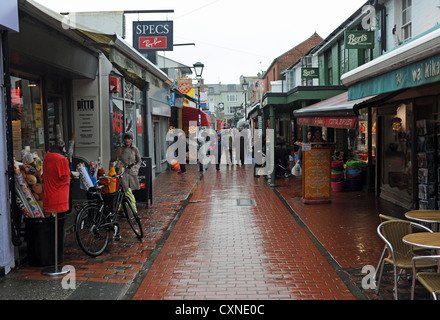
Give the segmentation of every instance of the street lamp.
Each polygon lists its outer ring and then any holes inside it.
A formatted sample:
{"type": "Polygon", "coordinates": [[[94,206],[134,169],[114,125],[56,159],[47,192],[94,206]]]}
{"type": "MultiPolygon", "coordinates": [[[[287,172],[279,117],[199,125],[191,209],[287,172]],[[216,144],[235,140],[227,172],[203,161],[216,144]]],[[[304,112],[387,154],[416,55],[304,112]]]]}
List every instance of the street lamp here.
{"type": "Polygon", "coordinates": [[[249,83],[247,82],[245,78],[243,78],[242,86],[244,93],[244,110],[245,122],[247,119],[247,92],[249,87],[249,83]]]}
{"type": "Polygon", "coordinates": [[[204,67],[204,64],[200,62],[197,62],[193,64],[194,69],[196,74],[196,78],[201,78],[202,76],[203,71],[204,67]]]}
{"type": "MultiPolygon", "coordinates": [[[[197,62],[193,64],[193,65],[197,80],[198,96],[198,124],[199,130],[201,127],[201,114],[200,91],[202,75],[204,67],[204,64],[200,62],[197,62]]],[[[200,160],[199,165],[199,171],[203,173],[204,167],[203,169],[203,164],[200,160]]]]}
{"type": "Polygon", "coordinates": [[[198,126],[201,127],[201,112],[200,107],[201,109],[200,102],[200,91],[201,79],[204,67],[204,64],[200,62],[197,62],[193,64],[193,66],[195,71],[196,77],[198,81],[197,83],[198,93],[198,111],[199,109],[198,116],[198,126]]]}

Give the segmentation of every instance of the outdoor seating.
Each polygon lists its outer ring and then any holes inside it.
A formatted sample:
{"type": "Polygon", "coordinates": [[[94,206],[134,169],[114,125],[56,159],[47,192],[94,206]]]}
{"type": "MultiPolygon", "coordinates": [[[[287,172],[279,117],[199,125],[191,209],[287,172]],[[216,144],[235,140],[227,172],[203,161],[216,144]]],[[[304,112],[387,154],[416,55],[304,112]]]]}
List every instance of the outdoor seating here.
{"type": "Polygon", "coordinates": [[[417,279],[429,292],[432,296],[434,300],[438,300],[438,297],[440,293],[440,272],[422,272],[416,273],[416,261],[429,259],[436,260],[440,261],[440,255],[436,255],[434,256],[418,256],[413,258],[412,260],[413,278],[411,290],[411,300],[415,299],[414,298],[415,283],[417,279]]]}
{"type": "MultiPolygon", "coordinates": [[[[382,214],[379,214],[379,216],[381,223],[386,221],[395,220],[401,220],[401,219],[394,217],[382,214]]],[[[385,245],[380,258],[378,264],[376,268],[376,270],[379,270],[380,266],[381,266],[382,262],[385,257],[387,250],[387,246],[385,245]]],[[[376,275],[377,277],[377,272],[376,275]]],[[[375,280],[377,280],[376,278],[375,280]]]]}
{"type": "MultiPolygon", "coordinates": [[[[392,265],[394,270],[394,296],[395,300],[398,300],[398,283],[404,270],[412,270],[412,258],[416,256],[413,247],[404,243],[402,239],[405,235],[419,231],[428,232],[432,232],[430,229],[415,223],[403,220],[390,220],[381,223],[377,229],[378,234],[386,244],[388,255],[381,261],[378,281],[376,289],[376,294],[380,293],[379,292],[381,280],[385,263],[392,265]],[[397,269],[401,269],[398,274],[397,269]]],[[[437,264],[431,260],[421,259],[417,261],[416,268],[419,269],[435,267],[437,264]]]]}

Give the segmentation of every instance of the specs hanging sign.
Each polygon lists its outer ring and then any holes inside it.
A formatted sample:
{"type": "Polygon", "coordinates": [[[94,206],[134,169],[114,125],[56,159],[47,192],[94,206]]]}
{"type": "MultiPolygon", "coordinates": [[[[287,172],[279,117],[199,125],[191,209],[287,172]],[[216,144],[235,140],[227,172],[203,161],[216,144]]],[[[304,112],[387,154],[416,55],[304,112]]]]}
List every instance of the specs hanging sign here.
{"type": "Polygon", "coordinates": [[[173,21],[133,21],[133,46],[136,50],[140,52],[159,51],[173,51],[173,21]]]}
{"type": "Polygon", "coordinates": [[[352,31],[345,31],[345,45],[346,49],[370,49],[374,48],[374,31],[370,31],[356,30],[355,31],[351,30],[352,31]]]}

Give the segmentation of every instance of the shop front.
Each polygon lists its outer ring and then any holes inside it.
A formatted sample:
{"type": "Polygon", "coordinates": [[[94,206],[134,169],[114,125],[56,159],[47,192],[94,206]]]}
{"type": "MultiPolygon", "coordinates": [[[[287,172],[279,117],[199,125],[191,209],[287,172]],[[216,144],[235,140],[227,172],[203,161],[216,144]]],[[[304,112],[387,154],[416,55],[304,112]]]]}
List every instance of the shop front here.
{"type": "Polygon", "coordinates": [[[439,181],[438,172],[439,164],[439,120],[439,109],[440,93],[438,89],[440,81],[440,30],[436,29],[415,39],[404,45],[342,76],[342,82],[349,87],[349,99],[357,99],[370,95],[376,95],[375,100],[367,106],[371,110],[372,130],[376,136],[376,194],[380,197],[400,205],[408,209],[439,209],[439,181]]]}
{"type": "MultiPolygon", "coordinates": [[[[371,112],[368,108],[359,109],[374,100],[375,96],[371,96],[356,100],[348,101],[348,92],[340,94],[307,107],[293,111],[298,125],[304,126],[303,131],[320,129],[324,140],[332,145],[333,148],[332,159],[336,161],[343,161],[348,168],[345,176],[352,179],[351,174],[347,174],[348,170],[351,170],[350,165],[362,170],[355,178],[358,179],[351,189],[358,189],[362,188],[367,191],[374,191],[374,175],[371,179],[371,172],[374,172],[376,158],[375,153],[376,142],[374,126],[368,123],[372,123],[371,112]]],[[[347,187],[352,182],[347,180],[347,187]]]]}
{"type": "MultiPolygon", "coordinates": [[[[117,35],[104,35],[82,30],[64,21],[63,16],[49,10],[32,1],[20,1],[18,1],[20,32],[8,34],[8,46],[10,90],[10,129],[7,154],[14,155],[11,161],[10,179],[16,183],[13,187],[21,201],[19,209],[15,210],[15,198],[9,199],[14,230],[12,237],[14,245],[20,245],[20,232],[24,217],[45,219],[42,209],[44,200],[40,188],[33,187],[41,183],[41,162],[50,146],[57,143],[65,144],[65,154],[70,160],[72,170],[76,170],[76,164],[84,162],[87,167],[101,159],[106,172],[112,153],[124,132],[131,132],[143,158],[152,155],[155,147],[149,138],[153,136],[152,116],[159,113],[163,123],[168,121],[169,113],[166,108],[170,82],[166,75],[137,52],[117,35]]],[[[72,200],[83,199],[86,192],[80,188],[78,180],[72,180],[71,189],[72,200]]],[[[165,142],[165,134],[159,133],[159,137],[165,142]]]]}

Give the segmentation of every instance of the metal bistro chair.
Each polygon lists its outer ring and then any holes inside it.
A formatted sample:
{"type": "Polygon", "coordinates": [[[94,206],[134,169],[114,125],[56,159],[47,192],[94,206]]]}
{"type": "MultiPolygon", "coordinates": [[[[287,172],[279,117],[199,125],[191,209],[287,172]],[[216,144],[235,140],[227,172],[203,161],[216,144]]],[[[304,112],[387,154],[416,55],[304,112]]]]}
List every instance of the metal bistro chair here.
{"type": "MultiPolygon", "coordinates": [[[[398,220],[400,221],[401,219],[386,215],[380,214],[379,215],[379,216],[381,223],[387,221],[394,220],[398,220]]],[[[374,270],[379,270],[380,266],[381,266],[382,262],[385,257],[387,250],[387,246],[385,245],[378,263],[376,269],[374,270]]],[[[377,278],[377,274],[376,272],[376,276],[377,278]]],[[[376,278],[375,280],[377,280],[376,278]]]]}
{"type": "Polygon", "coordinates": [[[414,298],[414,294],[415,284],[416,279],[430,292],[434,300],[438,300],[438,295],[440,295],[440,272],[420,272],[416,273],[416,261],[428,259],[435,260],[440,260],[440,255],[433,255],[431,256],[418,256],[413,258],[412,261],[413,277],[411,291],[411,300],[415,299],[414,298]]]}
{"type": "MultiPolygon", "coordinates": [[[[398,294],[397,289],[400,278],[403,271],[412,269],[412,258],[416,256],[413,247],[404,243],[402,239],[405,235],[419,231],[428,232],[433,232],[428,228],[423,226],[409,221],[401,220],[390,220],[382,223],[378,226],[377,231],[379,235],[385,242],[388,254],[381,262],[380,267],[379,277],[376,289],[376,294],[378,294],[383,271],[385,263],[393,265],[394,273],[394,287],[393,292],[395,300],[398,300],[398,294]],[[397,271],[398,267],[400,271],[398,275],[397,271]]],[[[421,269],[435,267],[437,264],[431,260],[421,259],[417,262],[416,268],[421,269]]]]}

